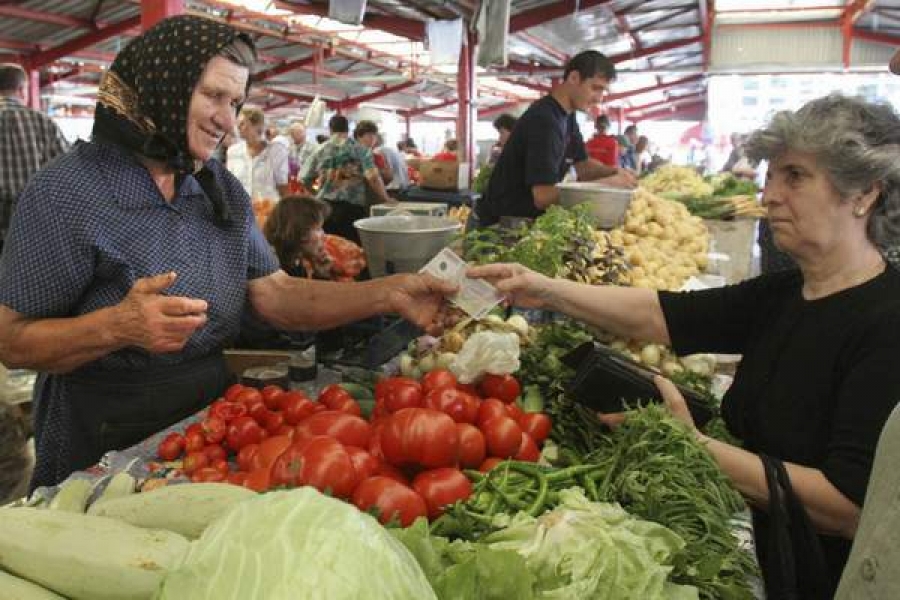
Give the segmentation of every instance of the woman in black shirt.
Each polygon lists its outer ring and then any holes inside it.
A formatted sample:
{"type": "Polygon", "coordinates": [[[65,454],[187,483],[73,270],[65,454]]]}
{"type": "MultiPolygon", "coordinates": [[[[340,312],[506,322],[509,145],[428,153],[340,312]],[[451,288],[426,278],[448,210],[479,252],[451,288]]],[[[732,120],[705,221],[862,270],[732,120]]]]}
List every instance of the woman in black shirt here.
{"type": "MultiPolygon", "coordinates": [[[[730,431],[745,441],[743,449],[697,434],[753,508],[757,548],[767,583],[773,574],[769,560],[769,490],[761,455],[783,460],[792,487],[818,535],[828,572],[804,570],[805,552],[797,548],[801,598],[831,597],[841,573],[855,532],[880,430],[900,396],[900,273],[885,263],[882,250],[897,243],[900,226],[900,119],[890,106],[833,95],[812,101],[798,111],[777,113],[767,127],[754,133],[747,144],[748,157],[770,161],[763,200],[776,244],[796,261],[800,269],[760,277],[732,286],[699,292],[672,293],[633,288],[593,287],[541,276],[518,265],[494,265],[473,269],[471,275],[492,279],[514,305],[560,311],[621,336],[671,345],[680,355],[703,351],[743,354],[734,382],[723,400],[723,414],[730,431]]],[[[657,384],[675,415],[694,427],[680,394],[669,382],[659,377],[657,384]]]]}

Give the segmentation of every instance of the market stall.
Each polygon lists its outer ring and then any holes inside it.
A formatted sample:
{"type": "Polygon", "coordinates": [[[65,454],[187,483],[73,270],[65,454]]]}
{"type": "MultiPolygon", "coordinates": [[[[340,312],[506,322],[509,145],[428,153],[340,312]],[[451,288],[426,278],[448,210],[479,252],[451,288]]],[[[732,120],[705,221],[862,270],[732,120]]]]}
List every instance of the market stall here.
{"type": "MultiPolygon", "coordinates": [[[[603,591],[615,598],[753,598],[756,571],[743,501],[701,445],[657,405],[648,404],[623,426],[610,432],[579,399],[578,382],[599,369],[573,352],[594,339],[632,365],[659,368],[705,406],[709,435],[723,435],[714,392],[716,364],[710,356],[678,358],[661,346],[636,344],[587,330],[554,314],[528,312],[504,315],[500,308],[482,319],[460,313],[440,338],[420,337],[384,364],[340,365],[300,373],[298,355],[260,352],[232,355],[232,370],[257,387],[235,384],[208,408],[130,448],[107,454],[98,465],[0,511],[0,566],[9,573],[0,585],[44,588],[35,592],[71,598],[149,598],[222,597],[227,588],[242,597],[281,598],[314,585],[327,598],[359,597],[388,598],[483,598],[594,597],[603,591]],[[359,551],[383,561],[381,574],[359,578],[359,551]],[[75,563],[78,569],[59,567],[72,561],[75,546],[115,548],[75,563]],[[331,570],[313,575],[291,565],[320,565],[327,556],[331,570]],[[128,594],[103,592],[114,579],[124,583],[128,594]],[[281,559],[255,539],[278,540],[281,559]]],[[[467,258],[475,263],[514,259],[545,273],[578,281],[676,289],[707,267],[708,229],[683,203],[638,190],[619,228],[595,230],[588,210],[553,208],[528,228],[467,235],[467,258]]],[[[648,397],[626,398],[634,407],[648,397]]]]}

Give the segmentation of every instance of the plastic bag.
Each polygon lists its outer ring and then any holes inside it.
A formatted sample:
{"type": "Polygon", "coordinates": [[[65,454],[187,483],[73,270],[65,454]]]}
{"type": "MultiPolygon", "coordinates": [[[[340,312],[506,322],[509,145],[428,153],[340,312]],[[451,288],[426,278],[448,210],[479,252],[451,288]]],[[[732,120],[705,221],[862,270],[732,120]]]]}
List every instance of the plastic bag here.
{"type": "Polygon", "coordinates": [[[487,331],[482,331],[471,335],[462,346],[450,368],[461,383],[471,383],[478,380],[485,372],[499,375],[512,373],[518,370],[520,366],[519,358],[520,352],[518,335],[510,332],[502,333],[487,331]]]}

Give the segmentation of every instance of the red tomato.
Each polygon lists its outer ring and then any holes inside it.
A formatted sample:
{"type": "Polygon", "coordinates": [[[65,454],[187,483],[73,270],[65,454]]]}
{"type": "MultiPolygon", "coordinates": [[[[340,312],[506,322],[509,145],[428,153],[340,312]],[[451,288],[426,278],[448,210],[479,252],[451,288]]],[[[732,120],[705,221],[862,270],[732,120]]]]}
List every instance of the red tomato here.
{"type": "Polygon", "coordinates": [[[412,487],[425,501],[427,507],[429,519],[436,519],[442,515],[445,507],[459,501],[467,500],[472,495],[472,485],[468,478],[458,469],[445,467],[422,472],[414,479],[412,487]]]}
{"type": "Polygon", "coordinates": [[[230,386],[225,392],[223,396],[225,400],[230,402],[234,401],[237,396],[240,392],[244,390],[244,386],[237,383],[230,386]]]}
{"type": "Polygon", "coordinates": [[[224,440],[227,430],[227,426],[224,420],[211,416],[201,422],[205,439],[208,444],[219,444],[224,440]]]}
{"type": "Polygon", "coordinates": [[[456,387],[460,390],[470,394],[477,398],[481,398],[480,392],[477,387],[473,384],[466,384],[458,383],[456,387]]]}
{"type": "Polygon", "coordinates": [[[243,484],[246,487],[257,492],[266,492],[271,486],[271,480],[270,471],[266,469],[260,469],[248,473],[243,484]]]}
{"type": "Polygon", "coordinates": [[[427,508],[424,499],[417,493],[405,485],[388,477],[376,476],[363,480],[357,487],[353,494],[352,501],[361,511],[368,511],[375,509],[379,520],[382,524],[386,524],[396,520],[403,527],[409,527],[417,518],[426,516],[427,508]]]}
{"type": "Polygon", "coordinates": [[[362,414],[361,408],[358,402],[348,395],[347,397],[339,398],[332,401],[332,406],[328,409],[356,416],[361,416],[362,414]]]}
{"type": "Polygon", "coordinates": [[[297,425],[315,412],[315,404],[304,395],[298,392],[286,392],[280,398],[280,407],[286,423],[290,425],[297,425]]]}
{"type": "Polygon", "coordinates": [[[206,445],[206,440],[204,435],[201,431],[193,430],[185,433],[185,445],[184,443],[185,452],[192,452],[201,451],[206,445]]]}
{"type": "Polygon", "coordinates": [[[182,470],[189,475],[200,469],[207,466],[209,462],[207,455],[202,451],[194,451],[186,454],[185,458],[184,458],[182,470]]]}
{"type": "Polygon", "coordinates": [[[264,418],[262,425],[267,432],[274,435],[285,423],[284,415],[279,412],[268,411],[264,418]]]}
{"type": "Polygon", "coordinates": [[[236,471],[228,474],[226,480],[231,484],[239,486],[243,486],[247,478],[248,474],[242,471],[236,471]]]}
{"type": "Polygon", "coordinates": [[[458,423],[473,423],[477,420],[479,409],[479,401],[476,397],[452,387],[445,387],[432,390],[426,396],[424,402],[425,407],[446,413],[458,423]]]}
{"type": "Polygon", "coordinates": [[[206,446],[203,450],[211,464],[219,460],[227,460],[227,452],[225,448],[218,444],[211,444],[206,446]]]}
{"type": "Polygon", "coordinates": [[[371,431],[369,443],[367,449],[370,454],[377,459],[382,462],[385,460],[382,448],[381,447],[381,432],[385,425],[385,421],[371,422],[371,431]]]}
{"type": "Polygon", "coordinates": [[[191,482],[223,482],[227,476],[220,471],[213,467],[204,467],[198,469],[191,474],[191,482]]]}
{"type": "Polygon", "coordinates": [[[332,437],[343,444],[364,449],[368,448],[369,441],[371,436],[371,426],[360,417],[337,411],[324,411],[310,416],[296,427],[296,437],[298,441],[315,436],[324,435],[332,437]]]}
{"type": "Polygon", "coordinates": [[[250,387],[245,387],[235,397],[234,401],[249,404],[258,402],[263,403],[263,398],[262,393],[258,389],[250,387]]]}
{"type": "Polygon", "coordinates": [[[456,425],[459,437],[459,463],[462,467],[471,468],[477,468],[484,461],[486,454],[486,444],[484,436],[480,430],[473,425],[466,423],[458,423],[456,425]]]}
{"type": "Polygon", "coordinates": [[[338,384],[330,384],[321,390],[317,398],[318,402],[323,404],[330,409],[335,409],[336,401],[349,397],[352,399],[352,396],[342,387],[338,384]]]}
{"type": "Polygon", "coordinates": [[[246,415],[236,419],[229,425],[227,435],[227,444],[232,450],[237,451],[249,444],[258,444],[264,437],[264,431],[252,417],[246,415]]]}
{"type": "Polygon", "coordinates": [[[526,462],[537,462],[540,458],[540,451],[532,438],[529,434],[523,432],[521,436],[521,445],[514,457],[515,460],[526,462]]]}
{"type": "Polygon", "coordinates": [[[380,466],[380,461],[364,450],[353,446],[345,446],[346,451],[350,457],[359,480],[364,480],[377,474],[380,466]]]}
{"type": "Polygon", "coordinates": [[[201,425],[198,421],[188,426],[185,430],[184,435],[186,436],[192,433],[198,433],[203,434],[203,430],[201,425]]]}
{"type": "Polygon", "coordinates": [[[236,418],[247,414],[247,408],[243,403],[231,402],[221,400],[215,402],[211,405],[208,413],[210,417],[214,417],[220,419],[226,423],[229,423],[236,418]]]}
{"type": "Polygon", "coordinates": [[[271,410],[276,410],[279,405],[279,397],[285,392],[280,386],[274,385],[269,385],[262,388],[261,393],[263,401],[266,407],[271,410]]]}
{"type": "Polygon", "coordinates": [[[244,404],[247,408],[247,414],[251,417],[261,426],[263,426],[267,417],[270,412],[265,405],[261,398],[254,398],[249,399],[244,404]]]}
{"type": "Polygon", "coordinates": [[[481,402],[476,423],[480,428],[484,422],[497,417],[508,416],[508,412],[506,409],[506,405],[496,398],[489,398],[481,402]]]}
{"type": "Polygon", "coordinates": [[[381,461],[378,470],[377,475],[386,477],[408,486],[410,482],[406,475],[401,470],[386,462],[381,461]]]}
{"type": "Polygon", "coordinates": [[[278,429],[271,433],[272,436],[287,436],[293,440],[295,433],[295,429],[291,426],[286,424],[282,424],[278,429]]]}
{"type": "Polygon", "coordinates": [[[506,408],[508,416],[518,423],[520,419],[524,414],[522,410],[515,401],[506,405],[506,408]]]}
{"type": "Polygon", "coordinates": [[[259,450],[259,444],[253,443],[245,446],[240,449],[237,454],[237,463],[240,470],[249,472],[255,455],[259,450]]]}
{"type": "Polygon", "coordinates": [[[375,401],[375,405],[372,412],[371,418],[372,422],[380,421],[385,418],[390,416],[391,413],[387,410],[384,399],[383,398],[375,401]]]}
{"type": "Polygon", "coordinates": [[[396,466],[419,465],[430,468],[455,465],[457,461],[459,441],[455,422],[447,415],[441,412],[425,408],[409,408],[395,413],[386,423],[381,433],[381,447],[387,461],[396,466]]]}
{"type": "Polygon", "coordinates": [[[335,497],[348,498],[358,483],[358,479],[351,459],[345,448],[335,439],[325,436],[317,436],[300,443],[293,444],[273,463],[271,471],[271,484],[275,486],[291,486],[310,485],[323,492],[329,489],[335,497]]]}
{"type": "Polygon", "coordinates": [[[447,387],[454,388],[457,386],[457,378],[453,373],[445,369],[433,369],[424,375],[421,380],[423,394],[427,394],[433,390],[447,387]]]}
{"type": "Polygon", "coordinates": [[[481,424],[481,429],[484,434],[489,455],[504,458],[513,457],[518,451],[522,442],[522,430],[516,422],[508,417],[495,417],[481,424]]]}
{"type": "Polygon", "coordinates": [[[160,443],[157,450],[157,454],[162,460],[171,461],[178,459],[182,454],[185,448],[185,439],[180,433],[172,432],[165,437],[160,443]]]}
{"type": "Polygon", "coordinates": [[[520,394],[521,390],[519,382],[511,375],[496,375],[488,373],[484,376],[480,383],[480,388],[484,397],[491,397],[500,399],[503,403],[510,403],[516,400],[520,394]]]}
{"type": "Polygon", "coordinates": [[[391,377],[380,380],[376,383],[375,390],[375,396],[376,400],[386,397],[388,392],[398,387],[407,386],[413,387],[421,391],[421,385],[414,379],[403,377],[391,377]]]}
{"type": "Polygon", "coordinates": [[[287,436],[274,436],[262,441],[258,446],[258,450],[255,452],[250,460],[250,466],[249,471],[253,471],[259,469],[270,469],[275,460],[292,444],[291,438],[287,436]]]}
{"type": "Polygon", "coordinates": [[[549,435],[552,427],[552,420],[548,415],[541,413],[525,413],[518,421],[524,432],[527,433],[532,437],[536,444],[541,445],[549,435]]]}
{"type": "Polygon", "coordinates": [[[218,459],[210,462],[211,467],[220,472],[223,476],[223,481],[225,477],[226,478],[230,471],[230,467],[228,462],[224,459],[218,459]]]}
{"type": "Polygon", "coordinates": [[[478,470],[483,473],[486,473],[494,469],[496,466],[505,460],[497,457],[489,457],[479,466],[478,470]]]}
{"type": "Polygon", "coordinates": [[[385,393],[384,400],[385,406],[390,413],[395,413],[403,409],[410,408],[421,407],[423,400],[421,388],[417,384],[414,386],[403,382],[391,384],[385,393]]]}

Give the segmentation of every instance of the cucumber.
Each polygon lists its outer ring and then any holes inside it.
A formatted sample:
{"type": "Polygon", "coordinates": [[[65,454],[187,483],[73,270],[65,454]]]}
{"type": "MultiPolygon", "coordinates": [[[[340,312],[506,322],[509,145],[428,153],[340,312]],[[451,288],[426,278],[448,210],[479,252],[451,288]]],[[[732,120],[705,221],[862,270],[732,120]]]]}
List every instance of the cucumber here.
{"type": "Polygon", "coordinates": [[[90,509],[88,510],[88,514],[93,514],[94,507],[104,502],[134,494],[136,483],[136,479],[126,472],[122,471],[113,476],[107,484],[100,496],[93,502],[90,509]]]}
{"type": "Polygon", "coordinates": [[[358,383],[348,382],[343,382],[338,384],[349,393],[356,401],[365,400],[373,400],[374,398],[373,390],[369,387],[358,383]]]}
{"type": "Polygon", "coordinates": [[[31,582],[0,570],[0,597],[4,600],[65,600],[64,597],[31,582]]]}
{"type": "Polygon", "coordinates": [[[58,511],[29,508],[0,508],[0,568],[74,600],[150,600],[167,573],[181,565],[191,544],[184,537],[168,531],[143,529],[109,518],[58,511]]]}
{"type": "Polygon", "coordinates": [[[116,519],[135,526],[152,529],[162,529],[178,533],[190,539],[198,539],[208,525],[240,502],[258,495],[249,489],[225,483],[194,483],[165,486],[151,491],[110,500],[93,506],[90,514],[116,519]]]}
{"type": "Polygon", "coordinates": [[[88,499],[92,491],[92,483],[84,479],[71,479],[62,483],[58,491],[49,504],[49,509],[80,513],[84,513],[88,499]]]}

